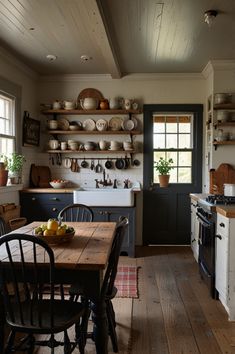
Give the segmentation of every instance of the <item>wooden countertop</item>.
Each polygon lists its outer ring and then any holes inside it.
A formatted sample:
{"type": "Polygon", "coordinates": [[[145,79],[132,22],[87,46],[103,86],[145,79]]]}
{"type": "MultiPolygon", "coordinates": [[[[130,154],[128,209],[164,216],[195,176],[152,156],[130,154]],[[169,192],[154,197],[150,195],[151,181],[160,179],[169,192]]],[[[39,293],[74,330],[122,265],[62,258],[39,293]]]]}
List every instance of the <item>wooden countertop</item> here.
{"type": "MultiPolygon", "coordinates": [[[[20,192],[23,193],[74,193],[72,192],[78,188],[79,187],[74,187],[76,188],[65,188],[61,189],[47,188],[26,188],[21,190],[20,192]]],[[[135,193],[138,193],[142,191],[137,189],[132,191],[135,193]]]]}
{"type": "Polygon", "coordinates": [[[204,199],[206,198],[208,194],[204,193],[205,194],[201,193],[190,193],[190,198],[191,198],[196,201],[198,201],[200,199],[204,199]]]}
{"type": "Polygon", "coordinates": [[[216,206],[216,212],[226,217],[231,218],[235,218],[235,205],[218,205],[220,206],[216,206]]]}
{"type": "Polygon", "coordinates": [[[61,189],[49,188],[27,188],[22,190],[21,189],[21,193],[73,193],[73,192],[75,188],[65,188],[61,189]]]}

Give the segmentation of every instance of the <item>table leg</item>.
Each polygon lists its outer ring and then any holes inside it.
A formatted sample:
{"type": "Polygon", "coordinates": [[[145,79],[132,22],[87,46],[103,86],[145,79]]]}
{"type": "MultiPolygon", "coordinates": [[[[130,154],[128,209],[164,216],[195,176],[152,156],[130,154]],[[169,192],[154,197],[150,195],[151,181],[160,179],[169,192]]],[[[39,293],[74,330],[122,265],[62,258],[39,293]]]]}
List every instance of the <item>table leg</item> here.
{"type": "Polygon", "coordinates": [[[108,354],[108,325],[106,311],[106,305],[105,300],[94,301],[92,308],[93,312],[93,317],[92,317],[94,324],[93,332],[96,348],[96,353],[99,354],[108,354]]]}

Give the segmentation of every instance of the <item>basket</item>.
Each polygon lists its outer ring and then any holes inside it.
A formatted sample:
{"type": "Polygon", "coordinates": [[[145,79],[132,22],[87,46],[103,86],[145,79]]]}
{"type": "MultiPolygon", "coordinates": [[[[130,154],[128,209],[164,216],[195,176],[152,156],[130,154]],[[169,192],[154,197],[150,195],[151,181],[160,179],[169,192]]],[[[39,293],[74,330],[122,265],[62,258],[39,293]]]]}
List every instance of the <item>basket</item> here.
{"type": "Polygon", "coordinates": [[[52,245],[60,244],[64,243],[69,242],[74,238],[75,232],[76,231],[74,231],[70,233],[66,233],[63,235],[55,235],[51,236],[37,235],[36,236],[45,241],[47,244],[52,245]]]}
{"type": "Polygon", "coordinates": [[[21,217],[17,218],[9,220],[9,224],[11,231],[15,230],[25,225],[27,221],[28,220],[24,217],[21,217]]]}

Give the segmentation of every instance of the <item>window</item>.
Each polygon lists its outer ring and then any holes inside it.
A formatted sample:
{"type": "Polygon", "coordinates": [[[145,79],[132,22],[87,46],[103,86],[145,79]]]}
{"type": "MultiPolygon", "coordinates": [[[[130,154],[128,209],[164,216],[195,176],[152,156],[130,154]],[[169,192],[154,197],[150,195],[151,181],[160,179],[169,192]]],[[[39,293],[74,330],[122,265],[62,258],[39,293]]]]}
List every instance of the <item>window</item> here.
{"type": "MultiPolygon", "coordinates": [[[[153,146],[154,152],[153,157],[155,162],[161,157],[168,159],[172,158],[174,162],[173,165],[174,167],[171,171],[171,183],[192,183],[192,160],[193,138],[193,114],[174,114],[155,114],[153,117],[153,146]]],[[[158,176],[158,172],[154,170],[154,183],[159,183],[158,176]]]]}
{"type": "Polygon", "coordinates": [[[15,122],[15,98],[9,95],[0,92],[0,154],[9,155],[16,150],[16,146],[15,122]]]}

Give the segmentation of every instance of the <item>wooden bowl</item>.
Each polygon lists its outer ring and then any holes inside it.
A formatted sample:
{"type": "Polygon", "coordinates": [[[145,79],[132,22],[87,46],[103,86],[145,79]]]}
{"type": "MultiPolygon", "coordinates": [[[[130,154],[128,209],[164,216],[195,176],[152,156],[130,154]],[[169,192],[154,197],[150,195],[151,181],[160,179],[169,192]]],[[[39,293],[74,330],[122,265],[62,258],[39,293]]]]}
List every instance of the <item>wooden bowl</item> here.
{"type": "Polygon", "coordinates": [[[74,238],[75,232],[76,231],[74,231],[70,233],[66,233],[63,235],[55,235],[51,236],[35,235],[46,242],[47,244],[52,245],[64,243],[69,242],[74,238]]]}

